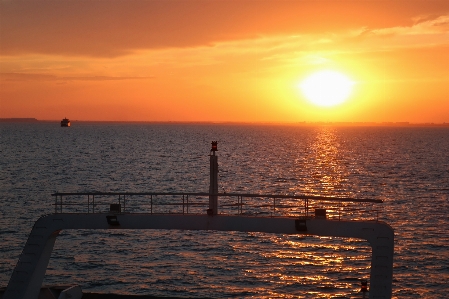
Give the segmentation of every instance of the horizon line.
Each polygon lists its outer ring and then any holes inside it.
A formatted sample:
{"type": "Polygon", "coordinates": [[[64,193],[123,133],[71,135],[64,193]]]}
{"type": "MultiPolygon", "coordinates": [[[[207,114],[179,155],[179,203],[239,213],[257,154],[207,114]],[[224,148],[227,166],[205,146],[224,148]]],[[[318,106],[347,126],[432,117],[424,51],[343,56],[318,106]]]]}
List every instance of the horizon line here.
{"type": "MultiPolygon", "coordinates": [[[[86,123],[140,123],[163,124],[217,124],[215,125],[224,124],[258,125],[351,125],[396,126],[449,126],[449,122],[435,123],[437,122],[422,122],[416,123],[405,121],[364,122],[356,121],[305,121],[291,122],[261,121],[255,122],[233,121],[160,121],[138,120],[70,120],[71,122],[86,123]]],[[[60,120],[44,119],[39,119],[31,117],[17,118],[0,118],[0,122],[60,122],[60,120]]]]}

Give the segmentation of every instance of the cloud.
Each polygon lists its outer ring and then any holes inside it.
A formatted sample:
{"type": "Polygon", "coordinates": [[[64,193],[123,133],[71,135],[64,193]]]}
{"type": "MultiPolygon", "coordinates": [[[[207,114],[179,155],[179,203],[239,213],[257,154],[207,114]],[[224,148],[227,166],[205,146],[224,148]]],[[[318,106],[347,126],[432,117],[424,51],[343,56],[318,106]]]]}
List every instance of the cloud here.
{"type": "Polygon", "coordinates": [[[449,15],[444,15],[438,17],[434,19],[421,21],[416,23],[411,26],[406,26],[386,28],[379,29],[373,30],[370,32],[376,35],[438,35],[449,35],[449,15]]]}
{"type": "Polygon", "coordinates": [[[215,1],[57,1],[13,1],[15,2],[0,2],[1,8],[0,25],[2,29],[1,55],[20,55],[24,53],[31,53],[82,56],[107,57],[115,57],[129,54],[136,50],[207,45],[215,40],[230,39],[240,36],[248,36],[245,32],[233,30],[233,27],[245,26],[244,15],[249,14],[248,8],[241,11],[224,2],[218,8],[215,1]]]}
{"type": "Polygon", "coordinates": [[[133,80],[137,80],[150,79],[154,77],[123,77],[101,76],[82,76],[62,77],[54,75],[45,74],[23,73],[0,73],[0,77],[2,81],[112,81],[133,80]]]}
{"type": "MultiPolygon", "coordinates": [[[[253,39],[261,37],[312,34],[360,28],[365,26],[374,30],[378,28],[400,28],[409,24],[418,16],[427,15],[449,11],[449,0],[424,1],[402,1],[398,0],[378,1],[353,0],[349,1],[306,1],[273,1],[189,0],[146,1],[141,0],[125,1],[121,0],[109,1],[73,1],[0,1],[0,24],[1,32],[0,55],[5,56],[31,54],[57,55],[64,56],[113,57],[122,56],[148,49],[183,48],[209,46],[222,42],[253,39]]],[[[442,26],[441,22],[433,26],[442,26]]]]}
{"type": "Polygon", "coordinates": [[[352,37],[353,42],[365,47],[369,47],[373,50],[379,50],[383,51],[388,50],[403,49],[445,47],[449,45],[449,14],[436,17],[432,19],[422,19],[408,26],[399,26],[371,29],[364,28],[352,37]]]}

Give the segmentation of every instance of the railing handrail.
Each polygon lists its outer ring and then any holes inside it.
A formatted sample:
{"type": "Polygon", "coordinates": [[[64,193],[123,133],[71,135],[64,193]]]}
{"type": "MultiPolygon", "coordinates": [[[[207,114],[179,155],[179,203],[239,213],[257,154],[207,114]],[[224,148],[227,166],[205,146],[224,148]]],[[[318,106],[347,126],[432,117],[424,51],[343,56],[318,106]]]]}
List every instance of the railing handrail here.
{"type": "Polygon", "coordinates": [[[288,199],[307,199],[321,201],[354,202],[360,202],[383,203],[383,200],[377,199],[362,199],[346,197],[327,196],[309,195],[267,194],[245,193],[218,193],[214,194],[205,192],[57,192],[50,195],[55,196],[67,196],[84,195],[91,196],[89,195],[100,196],[104,195],[107,196],[117,195],[120,196],[122,195],[127,196],[168,196],[210,196],[233,197],[256,197],[265,198],[288,199]]]}

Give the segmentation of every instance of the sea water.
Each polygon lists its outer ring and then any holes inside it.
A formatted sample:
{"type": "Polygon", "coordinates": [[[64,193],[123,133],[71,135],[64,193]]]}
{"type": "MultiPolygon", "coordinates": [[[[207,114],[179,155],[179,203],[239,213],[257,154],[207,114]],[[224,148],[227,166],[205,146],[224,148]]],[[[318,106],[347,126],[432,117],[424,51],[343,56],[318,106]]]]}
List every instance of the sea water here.
{"type": "MultiPolygon", "coordinates": [[[[378,219],[388,223],[395,229],[395,244],[393,296],[399,298],[447,298],[449,288],[449,127],[364,127],[197,124],[139,124],[74,122],[70,128],[62,128],[56,123],[0,123],[0,286],[6,286],[33,224],[40,216],[54,211],[52,192],[209,192],[209,142],[218,140],[219,191],[272,194],[305,194],[380,199],[385,202],[376,206],[380,211],[378,219]]],[[[82,230],[60,232],[46,274],[45,285],[77,283],[87,292],[186,297],[323,298],[360,296],[360,279],[369,278],[371,251],[368,243],[362,240],[294,235],[233,232],[148,230],[133,231],[119,230],[107,231],[82,230]]]]}

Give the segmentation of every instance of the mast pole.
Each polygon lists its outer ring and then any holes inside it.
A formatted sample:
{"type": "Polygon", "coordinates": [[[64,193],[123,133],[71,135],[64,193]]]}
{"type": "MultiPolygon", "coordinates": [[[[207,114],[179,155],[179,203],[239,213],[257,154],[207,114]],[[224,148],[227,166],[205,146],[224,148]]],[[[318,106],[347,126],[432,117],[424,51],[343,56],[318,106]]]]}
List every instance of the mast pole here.
{"type": "Polygon", "coordinates": [[[210,172],[209,203],[209,208],[207,211],[208,215],[217,215],[218,213],[218,196],[215,194],[218,194],[218,158],[215,154],[215,153],[218,149],[217,148],[218,141],[212,141],[212,146],[210,155],[210,172]]]}

